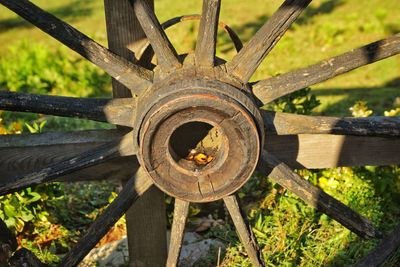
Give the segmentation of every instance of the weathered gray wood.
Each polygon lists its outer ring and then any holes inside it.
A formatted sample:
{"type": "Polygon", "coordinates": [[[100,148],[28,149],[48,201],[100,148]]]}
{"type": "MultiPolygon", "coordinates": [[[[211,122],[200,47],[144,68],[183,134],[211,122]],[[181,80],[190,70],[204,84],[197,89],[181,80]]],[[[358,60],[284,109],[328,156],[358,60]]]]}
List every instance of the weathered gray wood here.
{"type": "MultiPolygon", "coordinates": [[[[164,195],[158,188],[152,187],[127,211],[126,216],[130,261],[129,265],[132,267],[137,266],[165,266],[167,255],[166,222],[164,195]]],[[[134,56],[143,43],[147,41],[146,37],[135,14],[131,0],[104,0],[106,21],[109,48],[114,52],[130,60],[135,60],[139,57],[134,56]]],[[[125,97],[129,95],[128,89],[116,81],[113,81],[113,93],[114,97],[125,97]]],[[[141,57],[139,64],[147,68],[151,67],[151,57],[141,57]]],[[[145,0],[149,7],[154,10],[154,0],[145,0]]],[[[120,172],[126,171],[122,169],[120,172]]]]}
{"type": "Polygon", "coordinates": [[[110,159],[122,156],[133,155],[135,152],[133,144],[132,136],[128,135],[119,140],[121,141],[110,142],[85,152],[77,156],[72,157],[31,173],[17,176],[7,179],[9,181],[2,185],[0,189],[0,195],[8,194],[26,187],[48,182],[52,181],[56,178],[90,166],[97,165],[110,159]]]}
{"type": "Polygon", "coordinates": [[[239,204],[236,195],[231,195],[224,198],[224,202],[230,214],[233,221],[238,234],[242,243],[245,248],[250,259],[253,265],[257,267],[265,266],[265,264],[262,252],[259,247],[250,226],[247,221],[247,216],[242,212],[239,204]]]}
{"type": "Polygon", "coordinates": [[[262,111],[265,126],[267,134],[290,135],[305,134],[331,134],[346,135],[369,136],[394,137],[400,137],[400,116],[387,117],[383,116],[376,116],[364,118],[344,118],[321,116],[309,116],[286,113],[262,111]]]}
{"type": "Polygon", "coordinates": [[[371,221],[351,209],[339,201],[327,194],[319,188],[311,184],[294,172],[284,163],[279,160],[272,154],[264,151],[261,160],[261,168],[263,171],[268,173],[268,177],[295,194],[308,204],[313,207],[326,214],[337,221],[350,230],[362,237],[367,238],[376,238],[381,237],[381,233],[374,227],[371,221]]]}
{"type": "Polygon", "coordinates": [[[166,35],[154,13],[154,12],[144,0],[133,0],[134,10],[143,30],[148,38],[157,57],[158,63],[165,72],[169,72],[181,66],[177,53],[166,35]]]}
{"type": "Polygon", "coordinates": [[[232,60],[231,62],[227,63],[227,67],[230,72],[245,82],[247,82],[251,77],[263,60],[273,48],[291,25],[312,0],[286,0],[280,7],[268,20],[236,56],[232,60]]]}
{"type": "Polygon", "coordinates": [[[372,63],[398,54],[400,53],[400,34],[396,34],[392,36],[372,43],[332,58],[323,61],[305,68],[299,69],[285,74],[260,81],[254,86],[253,91],[256,96],[265,104],[285,95],[310,86],[330,79],[355,69],[372,63]]]}
{"type": "Polygon", "coordinates": [[[44,11],[29,1],[25,0],[16,1],[12,0],[0,0],[0,4],[2,4],[53,37],[101,68],[113,77],[133,91],[135,93],[139,93],[142,89],[146,88],[151,84],[152,76],[152,72],[144,68],[132,63],[125,59],[111,52],[107,49],[66,23],[60,20],[54,16],[44,11]]]}
{"type": "Polygon", "coordinates": [[[50,115],[68,117],[73,117],[87,119],[119,125],[132,127],[134,123],[134,115],[136,103],[132,98],[108,99],[83,98],[42,95],[8,92],[10,91],[0,91],[0,109],[5,110],[23,112],[29,112],[50,115]]]}
{"type": "Polygon", "coordinates": [[[214,67],[214,62],[216,49],[217,37],[217,33],[219,17],[220,10],[221,0],[203,0],[202,13],[198,35],[197,40],[195,52],[195,60],[197,65],[201,66],[210,67],[214,67]]]}
{"type": "MultiPolygon", "coordinates": [[[[138,64],[135,48],[145,42],[145,35],[142,30],[137,28],[139,24],[136,17],[132,6],[129,0],[104,0],[106,25],[108,41],[108,46],[111,51],[134,63],[138,64]]],[[[116,98],[121,98],[130,97],[131,95],[129,88],[127,88],[117,80],[112,79],[113,95],[116,98]]],[[[141,66],[145,68],[150,66],[141,66]]],[[[152,6],[152,2],[148,4],[152,6]]]]}
{"type": "Polygon", "coordinates": [[[299,169],[308,168],[312,169],[329,168],[344,166],[385,165],[400,164],[400,138],[394,138],[369,137],[357,136],[348,136],[323,134],[319,135],[305,134],[300,135],[286,136],[267,135],[265,139],[265,148],[268,153],[274,154],[278,158],[293,168],[299,169]]]}
{"type": "MultiPolygon", "coordinates": [[[[291,167],[296,169],[307,168],[326,168],[342,166],[383,165],[400,164],[400,140],[396,138],[371,137],[322,134],[308,134],[281,136],[267,134],[265,141],[265,147],[268,152],[273,154],[291,167]]],[[[124,133],[116,130],[102,130],[98,131],[56,132],[52,132],[30,135],[8,135],[0,136],[0,183],[11,182],[6,179],[17,175],[28,174],[40,168],[44,168],[52,164],[80,154],[105,143],[121,139],[124,133]]],[[[136,165],[136,159],[129,157],[125,157],[117,159],[73,173],[59,179],[67,181],[101,179],[124,179],[128,174],[133,172],[136,165]]]]}
{"type": "Polygon", "coordinates": [[[377,267],[384,263],[396,250],[400,248],[400,224],[388,236],[384,238],[378,246],[369,254],[357,263],[354,267],[377,267]]]}
{"type": "Polygon", "coordinates": [[[154,266],[161,267],[166,265],[167,253],[167,240],[166,231],[167,227],[166,220],[166,211],[164,194],[161,190],[154,186],[147,191],[126,213],[128,237],[128,241],[130,260],[130,266],[154,266]]]}
{"type": "Polygon", "coordinates": [[[95,220],[87,231],[79,241],[62,259],[58,266],[64,266],[66,267],[77,266],[83,259],[94,247],[101,239],[105,235],[106,235],[113,225],[117,222],[139,197],[145,193],[150,188],[153,183],[146,173],[143,171],[139,170],[134,177],[131,178],[125,185],[123,189],[116,198],[96,220],[95,220]]]}
{"type": "Polygon", "coordinates": [[[169,247],[167,262],[166,267],[174,267],[178,266],[180,252],[181,250],[185,227],[189,211],[189,207],[190,203],[186,201],[175,198],[175,202],[173,220],[171,231],[171,237],[169,247]]]}
{"type": "MultiPolygon", "coordinates": [[[[124,135],[124,131],[112,130],[101,130],[97,131],[56,132],[48,132],[32,135],[28,134],[16,135],[4,135],[0,136],[0,185],[13,181],[9,179],[15,176],[25,175],[40,169],[45,168],[57,162],[63,161],[69,158],[77,156],[87,151],[110,142],[120,140],[124,135]]],[[[100,180],[107,179],[118,180],[127,179],[131,176],[138,164],[135,156],[129,156],[125,157],[112,159],[102,164],[86,168],[69,174],[65,176],[61,176],[55,181],[69,181],[92,180],[96,179],[100,180]]]]}

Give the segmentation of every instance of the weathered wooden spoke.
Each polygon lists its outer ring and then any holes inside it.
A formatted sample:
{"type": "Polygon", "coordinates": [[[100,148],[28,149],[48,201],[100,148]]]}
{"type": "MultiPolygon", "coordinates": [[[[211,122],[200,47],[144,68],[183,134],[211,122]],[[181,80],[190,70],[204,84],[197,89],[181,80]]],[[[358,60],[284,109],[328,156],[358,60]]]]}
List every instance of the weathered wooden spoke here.
{"type": "Polygon", "coordinates": [[[188,216],[190,203],[186,201],[176,198],[175,201],[173,220],[171,231],[171,236],[168,255],[166,267],[173,267],[177,266],[182,245],[184,234],[185,224],[188,216]]]}
{"type": "Polygon", "coordinates": [[[265,266],[264,258],[263,257],[262,252],[258,246],[257,242],[248,223],[246,219],[246,215],[242,211],[238,202],[236,195],[232,195],[224,197],[224,202],[230,214],[236,228],[238,234],[242,243],[246,250],[251,261],[253,265],[258,267],[261,266],[265,266]]]}
{"type": "Polygon", "coordinates": [[[397,225],[393,231],[393,232],[386,236],[374,250],[355,265],[355,267],[371,267],[380,266],[400,247],[400,225],[397,225]]]}
{"type": "Polygon", "coordinates": [[[315,186],[314,186],[294,172],[284,163],[277,159],[270,153],[264,153],[262,160],[263,167],[271,168],[273,170],[269,173],[268,177],[294,193],[311,206],[323,212],[340,223],[344,226],[358,235],[365,238],[379,238],[382,234],[373,225],[369,220],[351,209],[339,201],[325,193],[324,191],[315,186]]]}
{"type": "Polygon", "coordinates": [[[29,1],[25,0],[16,1],[12,0],[0,0],[0,3],[16,13],[76,52],[104,70],[114,78],[123,84],[137,94],[143,89],[150,85],[152,78],[152,72],[144,68],[132,63],[110,51],[73,27],[41,9],[37,6],[29,1]]]}
{"type": "Polygon", "coordinates": [[[109,99],[80,98],[30,94],[9,92],[10,91],[0,91],[0,109],[5,110],[21,112],[27,112],[66,117],[73,117],[92,120],[125,126],[132,126],[134,122],[133,119],[133,114],[135,110],[136,102],[131,98],[109,99]]]}
{"type": "Polygon", "coordinates": [[[160,24],[153,11],[144,0],[133,0],[134,7],[135,13],[142,27],[154,50],[157,57],[158,63],[163,69],[164,71],[168,72],[181,66],[177,53],[165,33],[160,24]]]}
{"type": "Polygon", "coordinates": [[[29,174],[17,176],[12,178],[6,179],[8,181],[0,187],[0,195],[7,194],[31,186],[52,181],[56,178],[91,166],[99,164],[116,157],[124,155],[131,155],[135,154],[134,146],[132,145],[131,136],[127,134],[126,138],[121,140],[121,142],[112,142],[98,147],[81,154],[56,163],[42,169],[29,174]]]}
{"type": "MultiPolygon", "coordinates": [[[[202,16],[200,15],[195,14],[193,15],[187,15],[176,17],[173,18],[168,20],[161,24],[162,28],[165,30],[179,23],[184,21],[201,20],[202,16]]],[[[243,45],[240,39],[233,29],[224,23],[220,21],[219,20],[218,27],[227,33],[233,43],[236,50],[238,52],[242,49],[243,45]]],[[[142,60],[152,58],[154,55],[154,51],[151,49],[149,41],[145,43],[140,50],[140,53],[136,56],[142,60]]]]}
{"type": "Polygon", "coordinates": [[[77,266],[111,228],[126,212],[138,198],[146,192],[153,184],[151,180],[145,172],[140,167],[138,171],[126,184],[123,189],[116,198],[99,217],[95,220],[87,231],[79,241],[76,246],[67,253],[59,264],[60,267],[66,267],[77,266]]]}
{"type": "Polygon", "coordinates": [[[263,111],[264,124],[269,134],[287,135],[310,134],[331,134],[346,135],[369,136],[394,137],[400,137],[400,116],[387,117],[383,116],[378,116],[363,118],[344,118],[321,116],[309,116],[286,113],[263,111]]]}
{"type": "Polygon", "coordinates": [[[253,91],[256,96],[265,104],[270,102],[280,97],[298,90],[330,79],[355,69],[372,63],[398,54],[400,53],[400,34],[397,34],[382,40],[377,41],[362,47],[352,50],[348,52],[302,69],[296,70],[285,74],[260,81],[254,86],[253,91]]]}
{"type": "Polygon", "coordinates": [[[196,63],[201,66],[211,67],[214,65],[214,61],[216,48],[216,41],[217,34],[219,15],[220,10],[221,0],[203,0],[203,9],[200,24],[195,53],[196,63]]]}
{"type": "Polygon", "coordinates": [[[286,0],[281,6],[244,47],[233,59],[231,62],[227,63],[228,70],[234,75],[246,82],[248,81],[261,63],[277,43],[291,25],[312,0],[286,0]]]}

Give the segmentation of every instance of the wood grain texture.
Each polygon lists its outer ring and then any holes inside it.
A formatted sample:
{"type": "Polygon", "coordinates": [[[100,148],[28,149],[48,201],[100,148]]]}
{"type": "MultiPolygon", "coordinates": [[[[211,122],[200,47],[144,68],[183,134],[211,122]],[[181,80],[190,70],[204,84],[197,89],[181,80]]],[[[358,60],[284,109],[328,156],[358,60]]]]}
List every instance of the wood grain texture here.
{"type": "Polygon", "coordinates": [[[237,196],[235,195],[231,195],[223,198],[224,202],[231,216],[240,239],[243,245],[244,246],[252,264],[257,267],[265,266],[264,258],[255,238],[254,234],[253,234],[250,226],[246,218],[248,217],[243,212],[240,207],[237,196]]]}
{"type": "Polygon", "coordinates": [[[123,140],[121,143],[117,142],[110,142],[73,157],[61,161],[28,174],[20,175],[10,178],[6,178],[7,182],[1,185],[0,191],[0,195],[3,195],[20,190],[29,186],[50,182],[59,177],[85,168],[90,166],[97,165],[113,158],[124,155],[124,153],[130,154],[127,149],[131,149],[131,146],[126,147],[124,146],[128,143],[123,140]]]}
{"type": "MultiPolygon", "coordinates": [[[[166,210],[164,200],[164,194],[157,187],[152,187],[127,211],[126,217],[129,253],[130,257],[129,262],[129,266],[165,266],[167,255],[166,220],[166,210]]],[[[139,59],[133,55],[137,55],[139,49],[147,40],[144,32],[135,14],[134,7],[130,0],[104,0],[105,7],[106,23],[109,47],[112,51],[130,60],[134,59],[137,63],[146,68],[151,68],[151,56],[147,57],[141,57],[139,63],[135,60],[139,59]]],[[[124,97],[128,96],[129,91],[121,84],[114,80],[113,83],[113,93],[114,97],[124,97]]],[[[150,10],[154,10],[154,0],[145,0],[150,10]]],[[[121,165],[120,173],[125,171],[121,165]]],[[[136,172],[135,168],[132,173],[136,172]]],[[[133,168],[130,165],[129,169],[133,168]]]]}
{"type": "Polygon", "coordinates": [[[310,183],[291,170],[292,169],[282,162],[272,154],[264,151],[261,161],[262,168],[268,175],[268,177],[295,194],[308,204],[331,217],[356,234],[364,238],[377,238],[381,237],[381,233],[374,227],[371,221],[351,209],[339,201],[324,192],[324,191],[310,183]]]}
{"type": "Polygon", "coordinates": [[[267,153],[274,154],[278,158],[293,168],[299,169],[308,168],[312,169],[329,168],[344,166],[354,166],[375,165],[379,166],[396,164],[400,164],[400,138],[394,138],[369,137],[357,136],[351,136],[320,134],[304,134],[300,135],[291,135],[285,136],[267,135],[265,139],[265,148],[267,153]]]}
{"type": "Polygon", "coordinates": [[[133,2],[135,13],[140,23],[142,28],[150,42],[153,49],[157,57],[158,63],[164,72],[169,72],[181,67],[181,64],[178,58],[177,52],[169,40],[156,17],[154,12],[144,0],[133,0],[133,2]]]}
{"type": "MultiPolygon", "coordinates": [[[[39,133],[41,134],[8,135],[0,136],[0,184],[4,184],[12,181],[11,178],[15,176],[25,175],[40,169],[45,168],[57,162],[63,161],[69,158],[74,157],[94,148],[112,141],[118,141],[124,136],[124,132],[117,130],[101,130],[97,131],[53,132],[39,133]]],[[[96,179],[100,180],[107,179],[120,180],[130,178],[138,164],[135,156],[127,156],[109,160],[102,164],[89,167],[56,179],[56,181],[71,181],[92,180],[96,179]]]]}
{"type": "Polygon", "coordinates": [[[199,29],[196,46],[195,53],[195,61],[197,65],[201,66],[210,67],[214,67],[214,62],[216,49],[217,37],[217,33],[219,17],[220,10],[221,0],[203,0],[202,12],[199,29]]]}
{"type": "Polygon", "coordinates": [[[395,227],[392,233],[385,237],[375,249],[356,264],[354,267],[375,267],[380,266],[400,247],[400,225],[395,227]]]}
{"type": "MultiPolygon", "coordinates": [[[[146,40],[146,36],[139,26],[139,30],[138,28],[139,23],[135,15],[133,7],[130,2],[130,0],[104,0],[106,25],[109,49],[114,53],[130,61],[140,65],[136,53],[136,47],[141,46],[146,40]]],[[[112,81],[113,93],[114,98],[123,98],[131,96],[131,91],[117,80],[113,79],[112,81]]],[[[149,5],[153,7],[153,3],[148,1],[149,5]]],[[[146,68],[150,66],[145,65],[141,66],[146,68]]]]}
{"type": "MultiPolygon", "coordinates": [[[[400,164],[400,140],[396,138],[333,135],[329,134],[307,134],[282,136],[267,134],[265,141],[265,149],[293,168],[299,169],[304,168],[326,168],[342,166],[383,165],[400,164]]],[[[54,163],[77,155],[111,141],[120,140],[125,133],[117,130],[102,130],[98,131],[83,131],[59,133],[45,133],[30,135],[8,135],[0,136],[0,183],[9,182],[8,178],[18,175],[27,174],[39,168],[44,168],[54,163]]],[[[124,157],[120,159],[112,160],[104,164],[79,171],[60,178],[62,180],[90,180],[96,178],[103,179],[108,178],[113,179],[126,178],[128,173],[133,171],[137,164],[135,159],[130,157],[124,157]],[[121,164],[120,169],[117,164],[121,164]]]]}
{"type": "Polygon", "coordinates": [[[185,226],[187,219],[189,211],[189,207],[190,203],[186,201],[175,198],[174,212],[172,225],[171,230],[171,237],[168,254],[167,262],[166,267],[174,267],[178,266],[180,252],[181,250],[184,234],[185,226]]]}
{"type": "Polygon", "coordinates": [[[52,15],[44,11],[29,1],[25,0],[18,1],[10,0],[0,0],[0,3],[16,13],[43,31],[47,33],[82,56],[101,68],[109,74],[134,92],[138,93],[151,84],[152,76],[152,72],[133,63],[113,53],[76,29],[52,15]]]}
{"type": "Polygon", "coordinates": [[[387,117],[385,116],[377,116],[362,118],[344,118],[321,116],[309,116],[286,113],[262,111],[262,113],[267,134],[289,135],[306,134],[332,134],[345,135],[368,136],[395,137],[400,137],[400,116],[387,117]]]}
{"type": "Polygon", "coordinates": [[[282,96],[310,86],[330,79],[355,69],[372,63],[398,54],[400,53],[400,34],[396,34],[392,36],[353,50],[335,57],[331,58],[305,68],[299,69],[285,74],[260,81],[253,87],[253,91],[259,100],[266,104],[282,96]]]}
{"type": "Polygon", "coordinates": [[[152,181],[144,171],[138,171],[135,176],[130,179],[125,185],[122,191],[119,193],[117,197],[106,209],[93,223],[76,245],[66,254],[58,265],[59,266],[66,267],[77,266],[83,259],[94,247],[101,239],[105,235],[106,235],[113,225],[122,217],[132,204],[152,186],[152,181]]]}
{"type": "Polygon", "coordinates": [[[49,115],[87,119],[119,125],[132,127],[134,123],[134,115],[136,104],[133,98],[109,99],[83,98],[71,97],[66,97],[18,93],[6,91],[0,91],[0,109],[12,111],[37,113],[49,115]]]}
{"type": "Polygon", "coordinates": [[[296,19],[312,0],[285,0],[283,4],[280,7],[268,20],[236,56],[227,65],[228,70],[243,81],[248,82],[251,77],[261,63],[296,19]]]}

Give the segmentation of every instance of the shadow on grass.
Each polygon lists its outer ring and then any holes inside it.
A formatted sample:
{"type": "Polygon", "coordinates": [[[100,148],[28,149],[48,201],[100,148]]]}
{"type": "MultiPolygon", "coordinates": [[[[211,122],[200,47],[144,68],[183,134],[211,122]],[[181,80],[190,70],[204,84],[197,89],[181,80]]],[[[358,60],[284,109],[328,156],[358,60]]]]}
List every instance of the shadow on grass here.
{"type": "MultiPolygon", "coordinates": [[[[92,13],[92,8],[89,6],[91,2],[85,1],[76,1],[76,0],[60,7],[54,8],[46,11],[55,16],[61,19],[73,21],[81,17],[90,16],[92,13]]],[[[0,20],[0,34],[14,29],[21,28],[30,28],[35,27],[34,25],[20,17],[11,18],[0,20]]]]}
{"type": "Polygon", "coordinates": [[[317,7],[309,6],[303,13],[296,21],[295,23],[299,25],[307,24],[310,23],[314,23],[314,17],[321,15],[328,14],[332,12],[337,8],[343,5],[345,1],[341,0],[332,0],[328,1],[325,1],[322,3],[317,7]]]}
{"type": "Polygon", "coordinates": [[[320,115],[339,116],[350,116],[351,114],[349,110],[356,102],[361,100],[367,102],[367,106],[374,111],[373,116],[383,115],[384,111],[390,110],[396,105],[400,95],[400,85],[396,85],[394,79],[393,81],[382,86],[365,88],[351,88],[347,89],[341,88],[331,88],[312,90],[312,93],[323,102],[318,112],[320,115]]]}

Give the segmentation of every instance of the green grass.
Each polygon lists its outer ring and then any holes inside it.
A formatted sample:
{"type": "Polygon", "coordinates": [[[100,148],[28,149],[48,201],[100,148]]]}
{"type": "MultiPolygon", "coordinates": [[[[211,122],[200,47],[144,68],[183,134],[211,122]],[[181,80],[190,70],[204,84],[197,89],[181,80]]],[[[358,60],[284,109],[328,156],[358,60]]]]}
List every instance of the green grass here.
{"type": "MultiPolygon", "coordinates": [[[[294,195],[260,176],[251,180],[241,192],[250,220],[270,266],[350,266],[376,245],[376,241],[364,241],[324,215],[307,206],[294,195]]],[[[400,6],[397,0],[370,0],[362,4],[358,1],[315,0],[307,10],[291,28],[259,68],[252,80],[264,79],[271,76],[309,65],[395,33],[400,32],[400,6]]],[[[57,42],[4,8],[0,5],[0,86],[17,91],[89,97],[111,96],[110,80],[107,75],[57,42]]],[[[399,220],[400,212],[397,204],[400,198],[400,175],[397,167],[344,168],[307,172],[300,172],[303,176],[374,221],[378,226],[387,231],[399,220]]],[[[376,116],[400,105],[400,55],[365,67],[312,87],[312,91],[322,103],[313,110],[313,114],[351,116],[349,109],[357,100],[365,100],[376,116]]],[[[37,4],[68,22],[105,46],[106,40],[103,0],[63,0],[55,1],[35,0],[37,4]]],[[[282,1],[249,0],[226,0],[222,2],[221,20],[232,27],[245,44],[271,15],[282,1]]],[[[72,130],[106,128],[110,125],[73,119],[44,117],[30,114],[4,113],[2,117],[7,125],[17,120],[32,122],[48,120],[44,130],[72,130]]],[[[249,261],[231,226],[227,224],[209,231],[207,235],[219,238],[229,245],[223,266],[249,266],[249,261]]],[[[184,22],[169,29],[167,33],[180,54],[194,51],[198,27],[198,22],[184,22]]],[[[201,0],[191,1],[156,0],[156,12],[161,22],[179,15],[201,13],[201,0]]],[[[236,53],[227,35],[221,30],[218,35],[217,56],[227,60],[231,59],[236,53]]],[[[77,202],[94,198],[89,185],[78,194],[69,196],[77,202]]],[[[71,215],[62,210],[58,219],[67,228],[73,228],[65,218],[71,215]]],[[[76,214],[86,214],[93,206],[76,207],[76,214]]],[[[388,261],[387,266],[397,266],[399,254],[388,261]]],[[[215,266],[214,254],[210,254],[209,264],[215,266]]],[[[58,206],[62,207],[68,199],[65,195],[58,206]]],[[[105,204],[104,199],[97,199],[96,210],[99,202],[105,204]]],[[[103,198],[107,198],[107,193],[98,188],[104,194],[103,198]]],[[[283,110],[292,110],[292,106],[283,110]]]]}
{"type": "MultiPolygon", "coordinates": [[[[400,21],[398,17],[400,6],[397,0],[371,0],[361,5],[358,1],[342,0],[316,0],[285,35],[254,75],[253,80],[262,79],[308,65],[382,38],[400,31],[400,21]]],[[[381,113],[382,103],[386,107],[392,106],[399,87],[398,77],[400,72],[400,55],[365,67],[312,87],[316,95],[321,97],[322,104],[317,113],[337,115],[348,115],[347,108],[360,96],[374,109],[381,113]],[[358,94],[349,89],[356,97],[351,96],[347,93],[343,94],[338,90],[358,88],[358,94]],[[382,99],[377,101],[377,97],[382,99]]],[[[33,2],[70,23],[102,44],[106,45],[105,22],[102,1],[88,0],[68,0],[53,1],[37,0],[33,2]]],[[[259,0],[246,1],[232,0],[222,2],[221,19],[236,31],[244,42],[248,41],[258,29],[280,4],[280,0],[267,1],[259,0]]],[[[23,39],[45,42],[51,47],[59,47],[58,43],[4,8],[0,7],[0,55],[8,52],[6,47],[23,39]]],[[[161,22],[178,15],[201,13],[201,1],[191,1],[155,0],[156,12],[161,22]]],[[[184,22],[168,30],[168,34],[180,53],[193,51],[199,22],[184,22]]],[[[218,37],[218,56],[228,60],[234,56],[235,52],[226,34],[221,31],[218,37]]]]}

